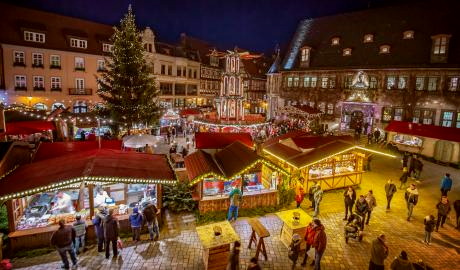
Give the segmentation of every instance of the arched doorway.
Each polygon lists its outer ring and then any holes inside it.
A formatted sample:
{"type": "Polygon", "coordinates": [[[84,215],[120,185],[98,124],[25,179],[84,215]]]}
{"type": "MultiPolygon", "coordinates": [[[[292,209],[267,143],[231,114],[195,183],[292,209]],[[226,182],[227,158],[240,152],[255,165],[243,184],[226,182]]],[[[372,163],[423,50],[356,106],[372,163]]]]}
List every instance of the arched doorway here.
{"type": "Polygon", "coordinates": [[[351,129],[355,129],[356,127],[361,126],[361,128],[363,124],[364,114],[362,111],[356,110],[351,113],[350,126],[351,129]]]}

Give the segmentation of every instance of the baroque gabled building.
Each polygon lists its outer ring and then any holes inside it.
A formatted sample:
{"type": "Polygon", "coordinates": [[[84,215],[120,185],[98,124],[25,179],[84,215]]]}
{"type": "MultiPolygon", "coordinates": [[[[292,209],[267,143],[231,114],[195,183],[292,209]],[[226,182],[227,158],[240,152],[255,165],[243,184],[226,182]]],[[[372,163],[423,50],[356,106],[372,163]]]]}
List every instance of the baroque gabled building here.
{"type": "Polygon", "coordinates": [[[275,111],[280,97],[284,104],[307,104],[317,108],[324,112],[324,121],[331,123],[330,127],[338,127],[342,129],[354,128],[358,123],[369,123],[371,127],[381,127],[391,120],[407,121],[460,128],[460,29],[458,25],[458,12],[460,5],[457,1],[441,0],[406,4],[367,10],[301,21],[284,56],[275,61],[268,73],[268,94],[271,111],[275,111]]]}

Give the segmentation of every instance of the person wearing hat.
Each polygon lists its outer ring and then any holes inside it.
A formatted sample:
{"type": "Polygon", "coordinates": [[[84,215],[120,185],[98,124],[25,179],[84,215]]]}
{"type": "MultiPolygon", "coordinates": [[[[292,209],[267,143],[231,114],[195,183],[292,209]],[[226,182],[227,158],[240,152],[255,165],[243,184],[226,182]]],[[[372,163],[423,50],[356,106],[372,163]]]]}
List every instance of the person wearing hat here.
{"type": "Polygon", "coordinates": [[[415,269],[412,263],[408,260],[408,256],[406,252],[403,250],[398,257],[395,257],[395,258],[391,264],[390,269],[393,270],[415,270],[415,269]]]}
{"type": "Polygon", "coordinates": [[[82,248],[84,252],[86,250],[85,245],[85,241],[86,229],[87,227],[85,221],[81,221],[81,216],[77,214],[75,223],[73,225],[73,229],[74,227],[76,233],[75,244],[74,248],[77,255],[80,253],[80,248],[82,248]]]}
{"type": "Polygon", "coordinates": [[[299,256],[300,250],[301,239],[299,234],[295,233],[292,237],[292,241],[289,247],[288,258],[293,262],[292,267],[294,270],[299,256]]]}
{"type": "Polygon", "coordinates": [[[142,216],[139,212],[138,206],[133,208],[133,212],[130,216],[129,219],[132,230],[133,236],[133,241],[137,242],[140,241],[140,232],[142,224],[143,217],[142,216]]]}
{"type": "Polygon", "coordinates": [[[371,255],[369,267],[369,270],[384,270],[384,260],[388,257],[389,251],[387,246],[385,243],[386,239],[384,234],[383,236],[383,234],[376,238],[378,239],[373,240],[371,248],[371,255]]]}

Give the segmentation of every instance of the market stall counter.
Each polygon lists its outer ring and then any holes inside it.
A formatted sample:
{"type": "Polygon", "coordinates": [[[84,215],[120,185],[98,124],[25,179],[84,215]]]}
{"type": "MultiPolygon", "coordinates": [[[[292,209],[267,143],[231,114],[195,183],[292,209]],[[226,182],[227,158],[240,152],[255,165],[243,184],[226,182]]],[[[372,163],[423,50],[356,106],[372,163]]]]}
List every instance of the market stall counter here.
{"type": "Polygon", "coordinates": [[[301,247],[300,245],[301,250],[305,249],[306,245],[305,241],[303,236],[305,235],[306,228],[311,221],[312,221],[312,217],[307,214],[306,212],[299,208],[300,209],[296,209],[278,212],[275,214],[283,221],[283,225],[281,231],[280,239],[285,246],[289,248],[292,241],[292,236],[297,233],[301,238],[301,247]]]}

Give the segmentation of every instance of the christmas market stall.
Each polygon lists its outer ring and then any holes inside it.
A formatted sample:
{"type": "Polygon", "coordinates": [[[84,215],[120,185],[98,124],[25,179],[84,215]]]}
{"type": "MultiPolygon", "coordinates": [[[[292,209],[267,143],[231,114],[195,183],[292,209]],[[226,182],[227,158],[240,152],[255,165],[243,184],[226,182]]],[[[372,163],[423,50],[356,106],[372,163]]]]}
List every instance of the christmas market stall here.
{"type": "Polygon", "coordinates": [[[336,189],[361,184],[364,162],[367,153],[379,154],[390,157],[396,157],[392,155],[352,144],[350,136],[311,136],[298,134],[298,136],[284,136],[285,139],[276,140],[272,140],[270,144],[263,144],[263,150],[267,158],[275,162],[281,167],[287,170],[291,175],[291,179],[299,179],[290,183],[291,187],[301,186],[306,190],[316,183],[320,183],[323,190],[336,189]]]}
{"type": "Polygon", "coordinates": [[[415,123],[399,121],[393,121],[384,129],[387,133],[387,143],[391,144],[397,147],[399,151],[404,151],[425,156],[446,163],[460,163],[460,129],[453,127],[448,127],[429,125],[424,125],[415,123]]]}
{"type": "Polygon", "coordinates": [[[283,178],[287,178],[289,174],[274,163],[257,154],[255,150],[238,141],[237,141],[215,153],[210,154],[202,150],[199,150],[189,155],[185,159],[185,164],[190,184],[195,186],[195,199],[199,201],[199,209],[201,213],[210,211],[227,210],[229,205],[229,193],[235,188],[242,190],[243,195],[242,208],[252,208],[260,206],[276,205],[278,198],[277,187],[283,178]]]}
{"type": "MultiPolygon", "coordinates": [[[[119,221],[121,230],[129,230],[128,218],[134,207],[142,208],[151,203],[155,205],[158,209],[162,209],[162,184],[174,184],[176,177],[166,156],[107,149],[94,149],[96,150],[83,151],[54,158],[43,159],[32,163],[21,166],[5,177],[0,180],[0,201],[7,206],[11,248],[14,250],[47,246],[51,235],[57,228],[58,221],[62,219],[67,223],[72,223],[75,219],[76,215],[80,215],[86,222],[88,226],[92,226],[92,218],[103,209],[107,210],[113,209],[114,213],[119,221]]],[[[94,229],[88,229],[88,238],[93,238],[94,229]]],[[[161,224],[161,214],[159,218],[161,224]]]]}

